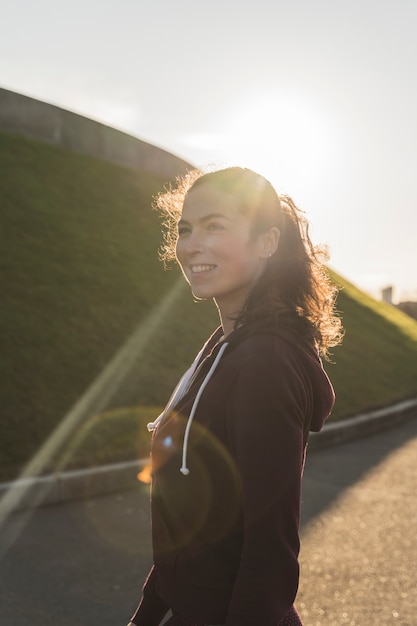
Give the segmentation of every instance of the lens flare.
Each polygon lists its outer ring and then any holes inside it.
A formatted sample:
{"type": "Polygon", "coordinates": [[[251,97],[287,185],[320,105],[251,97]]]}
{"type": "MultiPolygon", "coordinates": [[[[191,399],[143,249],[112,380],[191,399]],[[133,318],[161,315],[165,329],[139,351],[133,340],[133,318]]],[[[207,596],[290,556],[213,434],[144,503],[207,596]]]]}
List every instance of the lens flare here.
{"type": "Polygon", "coordinates": [[[152,479],[152,471],[151,464],[147,464],[137,475],[137,479],[141,482],[146,484],[150,484],[152,479]]]}

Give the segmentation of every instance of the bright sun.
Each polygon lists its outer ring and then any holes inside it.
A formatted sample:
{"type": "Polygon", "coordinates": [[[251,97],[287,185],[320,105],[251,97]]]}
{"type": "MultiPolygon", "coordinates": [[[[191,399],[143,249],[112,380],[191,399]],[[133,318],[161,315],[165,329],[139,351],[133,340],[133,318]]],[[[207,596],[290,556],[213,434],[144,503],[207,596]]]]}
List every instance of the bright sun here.
{"type": "Polygon", "coordinates": [[[270,93],[250,96],[243,102],[239,102],[225,124],[224,133],[224,148],[226,159],[232,163],[250,167],[269,178],[279,187],[289,190],[291,187],[310,186],[318,179],[323,181],[332,167],[336,141],[331,117],[313,103],[299,97],[270,93]]]}

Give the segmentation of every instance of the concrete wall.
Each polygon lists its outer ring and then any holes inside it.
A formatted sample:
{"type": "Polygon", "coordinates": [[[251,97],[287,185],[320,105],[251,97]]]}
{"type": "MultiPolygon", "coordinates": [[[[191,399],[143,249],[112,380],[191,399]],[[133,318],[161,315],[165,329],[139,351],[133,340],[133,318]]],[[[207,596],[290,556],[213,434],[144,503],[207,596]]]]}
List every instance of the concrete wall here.
{"type": "Polygon", "coordinates": [[[122,132],[74,113],[32,98],[0,88],[0,130],[39,140],[44,142],[61,146],[72,151],[86,154],[121,165],[160,175],[168,180],[182,174],[193,166],[170,153],[122,132]]]}

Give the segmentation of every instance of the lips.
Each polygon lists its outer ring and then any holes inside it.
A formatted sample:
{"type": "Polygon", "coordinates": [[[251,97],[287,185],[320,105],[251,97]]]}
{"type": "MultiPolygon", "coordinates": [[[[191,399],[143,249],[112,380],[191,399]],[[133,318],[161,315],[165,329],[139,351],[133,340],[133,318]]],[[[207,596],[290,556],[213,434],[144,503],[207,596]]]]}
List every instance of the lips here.
{"type": "Polygon", "coordinates": [[[190,269],[193,274],[199,274],[197,273],[207,272],[216,268],[216,265],[202,264],[201,264],[190,265],[190,269]]]}

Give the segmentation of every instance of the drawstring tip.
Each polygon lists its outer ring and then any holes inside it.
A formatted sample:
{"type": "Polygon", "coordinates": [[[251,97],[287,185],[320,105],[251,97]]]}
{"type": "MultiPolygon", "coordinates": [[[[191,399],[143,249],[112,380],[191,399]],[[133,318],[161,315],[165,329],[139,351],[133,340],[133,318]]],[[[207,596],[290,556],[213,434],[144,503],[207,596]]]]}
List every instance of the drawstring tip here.
{"type": "Polygon", "coordinates": [[[157,418],[156,420],[148,423],[147,426],[148,431],[151,432],[155,431],[157,427],[163,418],[164,416],[164,412],[162,412],[157,418]]]}
{"type": "Polygon", "coordinates": [[[190,474],[190,470],[186,467],[181,467],[180,470],[181,473],[185,476],[189,475],[190,474]]]}

